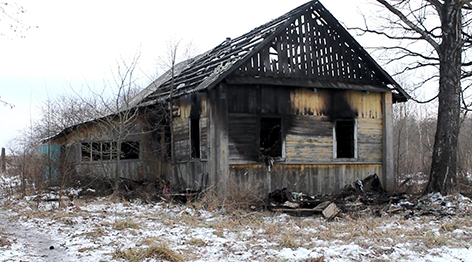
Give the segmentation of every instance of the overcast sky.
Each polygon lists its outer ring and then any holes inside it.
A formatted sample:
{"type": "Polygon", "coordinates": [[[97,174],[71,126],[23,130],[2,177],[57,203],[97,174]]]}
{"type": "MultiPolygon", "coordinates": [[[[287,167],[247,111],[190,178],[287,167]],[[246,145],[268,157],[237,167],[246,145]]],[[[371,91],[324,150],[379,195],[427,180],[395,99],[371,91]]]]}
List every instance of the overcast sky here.
{"type": "MultiPolygon", "coordinates": [[[[26,12],[18,16],[24,24],[33,28],[18,34],[9,30],[9,20],[4,17],[0,19],[0,98],[15,105],[13,109],[0,106],[0,147],[6,147],[9,141],[17,135],[19,130],[26,128],[38,115],[38,105],[49,97],[93,87],[97,87],[116,70],[117,60],[129,60],[140,51],[139,69],[143,86],[151,81],[150,77],[156,75],[159,58],[166,50],[166,43],[171,39],[181,39],[184,43],[192,42],[200,53],[212,48],[229,37],[234,38],[287,12],[308,1],[306,0],[241,0],[237,1],[219,0],[187,0],[161,1],[139,0],[128,1],[88,0],[75,1],[53,0],[17,1],[26,12]]],[[[324,0],[323,4],[342,23],[352,26],[362,21],[358,10],[361,5],[365,9],[369,9],[364,0],[324,0]]]]}

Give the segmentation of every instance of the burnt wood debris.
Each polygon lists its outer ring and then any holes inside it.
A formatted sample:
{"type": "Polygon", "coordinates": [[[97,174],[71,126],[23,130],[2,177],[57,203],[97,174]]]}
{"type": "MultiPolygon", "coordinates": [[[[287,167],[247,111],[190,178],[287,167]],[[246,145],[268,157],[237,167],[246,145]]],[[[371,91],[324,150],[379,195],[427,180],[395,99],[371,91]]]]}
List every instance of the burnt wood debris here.
{"type": "MultiPolygon", "coordinates": [[[[121,163],[123,179],[156,182],[157,191],[190,192],[214,188],[222,195],[233,183],[261,184],[260,191],[269,192],[283,188],[296,192],[318,195],[336,194],[346,185],[375,174],[386,191],[394,190],[391,104],[408,101],[409,95],[369,55],[319,1],[310,1],[279,17],[236,38],[228,38],[211,50],[176,65],[135,96],[128,107],[139,109],[135,128],[128,133],[126,143],[136,145],[132,159],[124,159],[121,163]],[[156,110],[161,110],[168,116],[163,119],[152,117],[156,110]]],[[[62,145],[69,162],[74,163],[76,171],[94,176],[106,176],[106,170],[115,168],[112,159],[100,159],[85,161],[81,154],[81,145],[97,143],[113,145],[112,135],[101,131],[96,122],[91,121],[65,130],[45,143],[62,145]]]]}
{"type": "Polygon", "coordinates": [[[415,216],[434,216],[439,218],[461,214],[461,210],[453,196],[444,197],[440,195],[434,196],[425,196],[403,193],[388,193],[382,187],[378,176],[375,174],[367,177],[362,180],[358,180],[351,184],[346,185],[338,194],[328,196],[312,195],[301,192],[291,192],[285,188],[271,192],[265,200],[257,205],[250,206],[255,210],[259,208],[267,209],[276,212],[281,212],[296,216],[323,216],[329,221],[343,214],[348,214],[351,216],[388,216],[394,214],[402,214],[406,220],[415,216]]]}

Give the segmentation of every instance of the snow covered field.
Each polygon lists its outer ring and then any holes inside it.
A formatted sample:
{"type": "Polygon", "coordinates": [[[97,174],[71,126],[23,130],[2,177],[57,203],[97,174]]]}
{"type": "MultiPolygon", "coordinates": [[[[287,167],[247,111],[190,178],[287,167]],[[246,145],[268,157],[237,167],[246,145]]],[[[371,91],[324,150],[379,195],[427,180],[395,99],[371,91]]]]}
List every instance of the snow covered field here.
{"type": "Polygon", "coordinates": [[[333,221],[327,221],[320,216],[302,218],[266,212],[255,212],[240,210],[205,210],[198,207],[160,202],[148,204],[137,200],[133,202],[119,201],[108,198],[82,199],[58,202],[44,202],[32,197],[20,199],[14,198],[3,199],[0,211],[0,261],[167,261],[395,261],[472,261],[472,200],[461,196],[445,198],[434,194],[426,200],[433,208],[440,207],[456,216],[414,215],[405,216],[402,212],[390,215],[385,213],[380,218],[369,213],[343,214],[333,221]]]}

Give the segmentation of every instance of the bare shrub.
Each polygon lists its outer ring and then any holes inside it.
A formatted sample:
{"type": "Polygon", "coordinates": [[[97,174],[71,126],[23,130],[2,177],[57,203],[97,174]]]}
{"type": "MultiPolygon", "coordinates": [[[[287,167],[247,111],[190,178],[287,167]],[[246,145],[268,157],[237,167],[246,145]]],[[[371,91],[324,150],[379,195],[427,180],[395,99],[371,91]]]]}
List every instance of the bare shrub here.
{"type": "Polygon", "coordinates": [[[22,152],[20,152],[13,157],[8,170],[7,171],[7,175],[11,177],[19,177],[20,181],[19,185],[15,188],[11,188],[18,190],[15,192],[11,192],[12,194],[19,193],[23,196],[35,191],[43,189],[47,187],[47,170],[46,159],[36,154],[33,149],[26,149],[22,152]]]}

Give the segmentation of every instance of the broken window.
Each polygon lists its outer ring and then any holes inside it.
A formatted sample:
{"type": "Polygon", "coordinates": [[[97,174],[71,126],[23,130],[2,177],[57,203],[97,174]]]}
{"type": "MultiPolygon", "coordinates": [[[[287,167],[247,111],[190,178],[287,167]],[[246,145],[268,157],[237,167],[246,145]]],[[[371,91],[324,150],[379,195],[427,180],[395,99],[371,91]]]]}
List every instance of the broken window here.
{"type": "MultiPolygon", "coordinates": [[[[81,143],[81,156],[82,162],[99,161],[106,161],[113,160],[117,159],[117,155],[118,147],[116,142],[93,142],[89,143],[81,143]]],[[[127,141],[122,143],[121,144],[121,148],[120,159],[139,159],[140,145],[138,141],[127,141]]]]}
{"type": "Polygon", "coordinates": [[[334,152],[335,154],[335,158],[356,158],[356,122],[353,118],[352,120],[337,120],[335,123],[335,131],[334,129],[335,137],[335,148],[334,152]]]}
{"type": "Polygon", "coordinates": [[[100,143],[95,142],[91,143],[91,155],[92,161],[97,161],[101,160],[101,152],[102,154],[101,147],[101,143],[100,143]]]}
{"type": "Polygon", "coordinates": [[[276,157],[282,157],[282,127],[280,118],[260,118],[260,150],[261,154],[265,156],[276,157]]]}
{"type": "Polygon", "coordinates": [[[198,117],[192,117],[194,118],[190,118],[190,137],[191,153],[191,157],[194,158],[200,158],[200,118],[198,117]]]}
{"type": "Polygon", "coordinates": [[[113,151],[115,150],[116,152],[116,143],[107,142],[103,142],[105,143],[102,143],[102,160],[109,160],[116,159],[116,153],[113,151]]]}
{"type": "Polygon", "coordinates": [[[139,142],[137,141],[126,141],[121,144],[121,153],[120,158],[125,160],[128,159],[139,159],[139,142]]]}
{"type": "Polygon", "coordinates": [[[82,143],[81,146],[81,158],[83,162],[87,162],[91,160],[91,144],[89,143],[82,143]]]}

